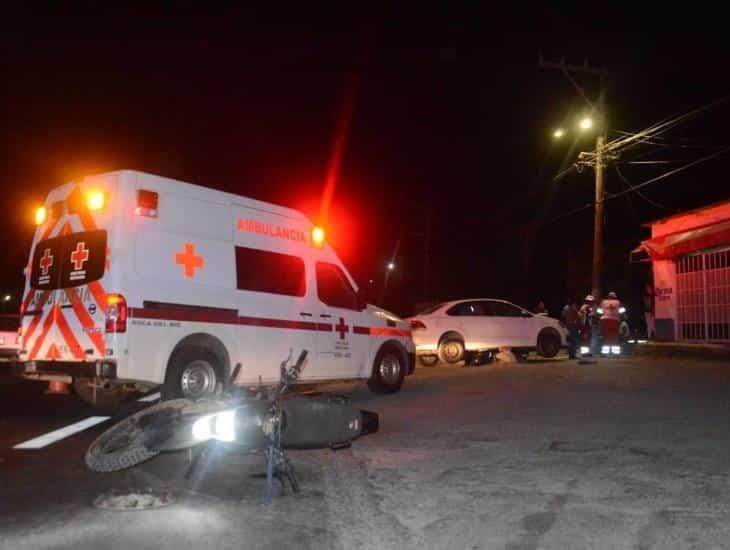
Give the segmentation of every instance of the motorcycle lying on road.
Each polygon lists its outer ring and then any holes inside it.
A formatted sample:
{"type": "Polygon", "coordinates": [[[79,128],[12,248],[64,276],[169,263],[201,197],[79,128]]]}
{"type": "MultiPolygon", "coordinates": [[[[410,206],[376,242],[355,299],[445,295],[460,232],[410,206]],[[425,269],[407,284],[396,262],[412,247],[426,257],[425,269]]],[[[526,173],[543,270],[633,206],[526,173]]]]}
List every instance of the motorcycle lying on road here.
{"type": "Polygon", "coordinates": [[[303,369],[307,354],[304,349],[294,365],[290,365],[291,355],[280,364],[280,380],[276,386],[254,390],[236,387],[234,382],[242,366],[237,364],[227,383],[213,398],[196,401],[178,399],[162,402],[128,417],[102,433],[87,450],[84,460],[90,469],[99,472],[111,472],[135,466],[163,452],[195,449],[198,453],[192,459],[185,478],[191,477],[202,457],[210,451],[213,445],[223,445],[241,452],[265,454],[266,463],[267,499],[271,499],[273,479],[278,478],[283,486],[287,481],[294,493],[300,491],[297,476],[285,452],[289,449],[336,449],[347,447],[359,436],[378,432],[379,420],[377,413],[358,409],[345,396],[328,394],[304,394],[286,393],[303,369]]]}

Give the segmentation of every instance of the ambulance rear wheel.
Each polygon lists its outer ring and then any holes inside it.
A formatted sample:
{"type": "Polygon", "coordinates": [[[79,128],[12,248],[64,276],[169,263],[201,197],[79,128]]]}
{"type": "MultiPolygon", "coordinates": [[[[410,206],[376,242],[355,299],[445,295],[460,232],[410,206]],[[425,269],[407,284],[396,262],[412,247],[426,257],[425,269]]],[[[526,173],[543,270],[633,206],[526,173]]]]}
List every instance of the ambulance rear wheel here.
{"type": "Polygon", "coordinates": [[[161,392],[163,400],[182,398],[197,400],[214,394],[218,381],[222,379],[220,375],[221,369],[218,358],[211,350],[198,346],[183,346],[174,352],[169,362],[165,379],[161,392]]]}
{"type": "Polygon", "coordinates": [[[404,354],[399,352],[399,350],[392,346],[388,346],[381,349],[376,356],[371,377],[368,381],[368,387],[372,392],[384,394],[397,392],[401,389],[407,369],[407,363],[404,354]]]}

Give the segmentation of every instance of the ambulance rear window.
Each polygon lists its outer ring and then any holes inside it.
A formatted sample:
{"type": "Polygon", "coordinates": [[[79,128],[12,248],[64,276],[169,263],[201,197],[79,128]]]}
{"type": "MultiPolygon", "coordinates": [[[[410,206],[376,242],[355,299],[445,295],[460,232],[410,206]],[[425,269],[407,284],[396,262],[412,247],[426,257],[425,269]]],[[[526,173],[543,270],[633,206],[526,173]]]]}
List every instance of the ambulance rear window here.
{"type": "Polygon", "coordinates": [[[103,230],[90,231],[70,234],[39,242],[36,246],[31,266],[31,286],[36,289],[49,290],[81,286],[99,279],[103,276],[105,269],[107,241],[107,232],[103,230]]]}
{"type": "Polygon", "coordinates": [[[242,247],[236,247],[237,289],[242,290],[301,297],[306,292],[304,260],[300,257],[257,249],[242,247]]]}

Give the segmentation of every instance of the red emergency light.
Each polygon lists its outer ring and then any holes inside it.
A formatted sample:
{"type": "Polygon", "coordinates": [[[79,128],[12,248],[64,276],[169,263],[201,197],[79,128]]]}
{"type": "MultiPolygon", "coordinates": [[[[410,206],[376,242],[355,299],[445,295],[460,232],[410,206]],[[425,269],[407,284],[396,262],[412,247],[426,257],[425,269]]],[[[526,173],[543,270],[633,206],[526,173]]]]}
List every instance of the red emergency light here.
{"type": "Polygon", "coordinates": [[[137,204],[135,210],[136,215],[155,218],[158,216],[158,192],[141,189],[137,191],[137,204]]]}

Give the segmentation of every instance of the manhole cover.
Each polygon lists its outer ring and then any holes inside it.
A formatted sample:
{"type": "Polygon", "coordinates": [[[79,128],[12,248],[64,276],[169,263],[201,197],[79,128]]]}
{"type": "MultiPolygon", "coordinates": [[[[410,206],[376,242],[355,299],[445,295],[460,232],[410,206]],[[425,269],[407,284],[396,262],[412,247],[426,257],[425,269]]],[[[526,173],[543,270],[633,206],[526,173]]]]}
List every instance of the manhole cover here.
{"type": "Polygon", "coordinates": [[[95,507],[106,510],[119,511],[139,511],[159,508],[173,503],[175,499],[169,491],[163,490],[154,491],[150,489],[138,490],[123,491],[112,490],[106,493],[100,495],[94,499],[93,503],[95,507]]]}
{"type": "Polygon", "coordinates": [[[614,449],[617,445],[615,443],[595,441],[553,441],[549,447],[549,451],[555,452],[574,453],[585,453],[614,449]]]}

